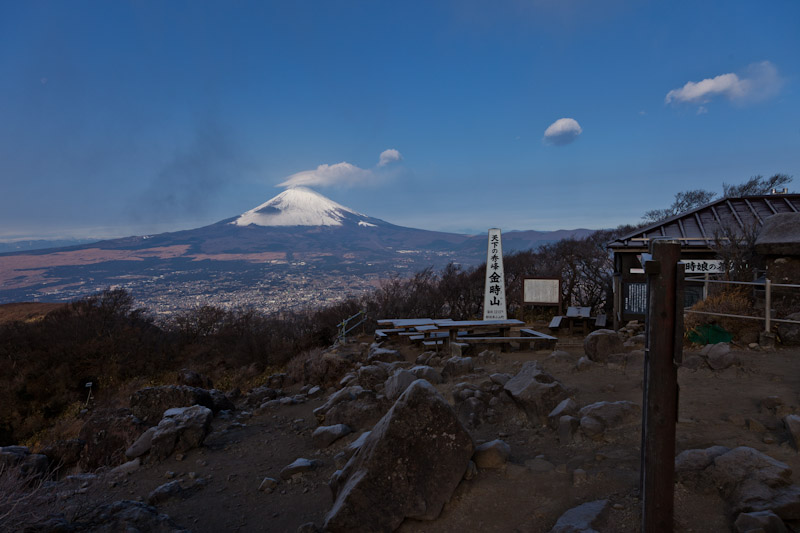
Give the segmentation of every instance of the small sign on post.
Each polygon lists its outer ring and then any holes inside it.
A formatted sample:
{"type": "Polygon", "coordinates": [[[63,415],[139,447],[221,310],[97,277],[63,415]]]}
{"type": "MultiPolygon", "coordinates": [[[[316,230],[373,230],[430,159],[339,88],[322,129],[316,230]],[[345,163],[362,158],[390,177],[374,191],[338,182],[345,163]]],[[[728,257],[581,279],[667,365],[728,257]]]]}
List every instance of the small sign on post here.
{"type": "Polygon", "coordinates": [[[491,228],[488,234],[488,246],[486,266],[486,275],[484,305],[483,320],[507,320],[507,315],[505,287],[501,238],[501,230],[498,228],[491,228]]]}

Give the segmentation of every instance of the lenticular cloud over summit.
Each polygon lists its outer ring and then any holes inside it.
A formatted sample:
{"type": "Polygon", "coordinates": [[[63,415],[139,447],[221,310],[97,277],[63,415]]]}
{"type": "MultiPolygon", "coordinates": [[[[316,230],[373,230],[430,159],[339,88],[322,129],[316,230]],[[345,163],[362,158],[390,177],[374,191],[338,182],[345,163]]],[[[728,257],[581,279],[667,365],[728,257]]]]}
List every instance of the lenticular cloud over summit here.
{"type": "Polygon", "coordinates": [[[334,164],[321,164],[316,169],[303,171],[293,174],[277,185],[279,187],[313,186],[325,187],[330,186],[338,186],[351,187],[370,184],[376,181],[380,176],[381,168],[401,160],[402,156],[397,149],[387,149],[380,154],[378,163],[374,169],[364,169],[347,162],[342,162],[334,164]]]}

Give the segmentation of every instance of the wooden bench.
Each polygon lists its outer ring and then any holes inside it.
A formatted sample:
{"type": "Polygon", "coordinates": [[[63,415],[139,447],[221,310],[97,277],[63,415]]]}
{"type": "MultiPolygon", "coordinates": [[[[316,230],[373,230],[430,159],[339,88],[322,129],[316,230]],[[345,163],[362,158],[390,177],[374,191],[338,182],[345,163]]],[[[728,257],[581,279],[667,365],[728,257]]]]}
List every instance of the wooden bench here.
{"type": "Polygon", "coordinates": [[[375,337],[376,341],[380,341],[388,339],[390,335],[396,335],[406,330],[403,329],[375,329],[375,337]]]}
{"type": "Polygon", "coordinates": [[[529,343],[530,349],[536,350],[543,349],[554,349],[558,341],[557,337],[550,336],[531,329],[525,329],[520,329],[520,334],[524,337],[529,337],[535,339],[529,343]]]}
{"type": "Polygon", "coordinates": [[[559,329],[561,327],[561,323],[564,317],[562,316],[555,316],[551,321],[548,327],[549,329],[554,331],[559,329]]]}
{"type": "Polygon", "coordinates": [[[526,344],[530,350],[532,346],[540,340],[535,337],[525,336],[520,336],[518,337],[459,337],[459,342],[470,345],[475,344],[501,344],[501,351],[507,351],[512,342],[519,343],[521,350],[526,344]]]}

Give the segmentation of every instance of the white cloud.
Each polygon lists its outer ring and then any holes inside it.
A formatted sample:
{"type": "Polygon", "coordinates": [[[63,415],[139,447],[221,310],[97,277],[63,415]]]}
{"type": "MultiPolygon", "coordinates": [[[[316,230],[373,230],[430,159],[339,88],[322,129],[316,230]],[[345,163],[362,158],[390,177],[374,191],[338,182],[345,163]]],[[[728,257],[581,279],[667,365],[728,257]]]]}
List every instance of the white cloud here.
{"type": "Polygon", "coordinates": [[[373,184],[389,177],[394,173],[390,170],[382,168],[393,162],[401,160],[402,156],[397,149],[387,149],[380,154],[379,161],[377,165],[371,169],[364,169],[347,162],[342,162],[330,165],[326,164],[319,165],[316,169],[303,171],[288,176],[278,187],[313,186],[325,187],[330,186],[350,187],[373,184]]]}
{"type": "Polygon", "coordinates": [[[565,145],[574,141],[582,133],[582,129],[577,121],[571,118],[562,118],[557,120],[546,129],[544,133],[544,140],[549,143],[555,145],[565,145]]]}
{"type": "Polygon", "coordinates": [[[353,186],[368,183],[374,176],[372,171],[360,168],[347,162],[342,162],[333,165],[323,164],[312,170],[302,171],[291,175],[284,181],[277,186],[281,187],[308,186],[353,186]]]}
{"type": "Polygon", "coordinates": [[[708,102],[714,97],[720,95],[726,97],[732,102],[740,104],[763,100],[777,94],[781,87],[782,81],[775,66],[770,61],[764,61],[759,63],[751,64],[741,76],[734,73],[723,74],[696,82],[689,81],[683,87],[669,91],[665,98],[665,103],[696,103],[703,104],[708,102]]]}
{"type": "Polygon", "coordinates": [[[384,166],[392,162],[398,161],[402,159],[402,156],[398,150],[394,149],[387,149],[380,154],[379,162],[378,165],[379,167],[384,166]]]}
{"type": "Polygon", "coordinates": [[[708,113],[708,109],[704,106],[700,106],[697,110],[697,113],[695,113],[699,115],[702,114],[706,114],[708,113]]]}

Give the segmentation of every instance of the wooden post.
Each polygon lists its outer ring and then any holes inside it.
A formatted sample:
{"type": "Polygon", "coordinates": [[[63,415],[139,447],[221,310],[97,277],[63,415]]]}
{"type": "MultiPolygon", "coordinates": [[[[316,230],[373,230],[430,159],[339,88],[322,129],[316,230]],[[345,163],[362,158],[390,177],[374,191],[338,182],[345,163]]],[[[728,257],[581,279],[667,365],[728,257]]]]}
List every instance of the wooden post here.
{"type": "Polygon", "coordinates": [[[642,438],[641,456],[642,531],[648,533],[673,532],[675,438],[678,404],[677,368],[682,358],[683,318],[683,265],[679,265],[681,245],[676,241],[656,240],[651,243],[652,260],[644,264],[647,277],[648,300],[644,378],[642,438]]]}
{"type": "Polygon", "coordinates": [[[770,334],[771,328],[771,282],[769,278],[765,278],[765,332],[770,334]]]}

